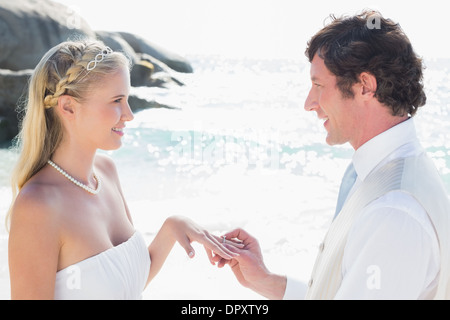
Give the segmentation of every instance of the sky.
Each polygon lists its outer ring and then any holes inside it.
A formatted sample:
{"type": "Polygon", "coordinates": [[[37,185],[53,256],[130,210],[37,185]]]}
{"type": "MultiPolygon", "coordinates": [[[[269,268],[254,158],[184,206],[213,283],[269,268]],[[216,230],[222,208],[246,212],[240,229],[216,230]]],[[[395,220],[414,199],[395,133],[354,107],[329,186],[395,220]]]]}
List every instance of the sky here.
{"type": "Polygon", "coordinates": [[[287,0],[133,0],[115,2],[100,0],[53,0],[68,6],[79,13],[94,30],[123,31],[137,33],[153,42],[182,55],[199,54],[218,54],[231,57],[280,58],[293,58],[302,56],[308,39],[323,26],[324,22],[329,15],[355,14],[366,8],[379,10],[383,15],[399,23],[409,37],[417,53],[426,58],[450,57],[450,45],[447,39],[450,26],[450,18],[443,0],[411,1],[375,0],[345,0],[337,1],[329,0],[315,1],[287,0]]]}

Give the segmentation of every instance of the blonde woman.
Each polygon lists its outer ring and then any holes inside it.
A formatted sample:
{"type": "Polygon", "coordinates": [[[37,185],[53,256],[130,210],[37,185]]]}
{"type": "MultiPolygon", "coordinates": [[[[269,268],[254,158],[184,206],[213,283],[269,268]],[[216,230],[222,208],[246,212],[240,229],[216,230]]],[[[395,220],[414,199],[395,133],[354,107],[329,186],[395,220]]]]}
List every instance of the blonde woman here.
{"type": "Polygon", "coordinates": [[[38,64],[30,81],[28,102],[19,137],[20,156],[13,175],[13,188],[14,200],[8,214],[8,222],[10,226],[9,245],[9,263],[12,299],[140,299],[145,287],[157,274],[174,244],[177,240],[191,258],[195,254],[190,242],[197,241],[204,245],[210,259],[216,254],[228,260],[236,255],[225,248],[221,239],[208,233],[187,218],[173,217],[167,219],[148,248],[141,234],[135,229],[121,189],[115,165],[109,158],[96,154],[97,149],[114,150],[121,146],[126,123],[134,118],[127,101],[130,88],[129,61],[123,54],[116,52],[96,41],[64,42],[51,49],[38,64]]]}

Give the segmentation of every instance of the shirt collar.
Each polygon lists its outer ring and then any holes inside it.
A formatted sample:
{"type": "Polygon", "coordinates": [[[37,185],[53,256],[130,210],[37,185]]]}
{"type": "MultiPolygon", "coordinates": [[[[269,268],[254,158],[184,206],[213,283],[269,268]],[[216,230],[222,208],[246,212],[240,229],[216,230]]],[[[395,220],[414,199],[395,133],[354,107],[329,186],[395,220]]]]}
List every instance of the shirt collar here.
{"type": "Polygon", "coordinates": [[[385,131],[371,139],[356,150],[353,156],[353,163],[359,179],[364,180],[371,171],[387,157],[397,149],[409,142],[418,142],[413,119],[411,118],[385,131]]]}

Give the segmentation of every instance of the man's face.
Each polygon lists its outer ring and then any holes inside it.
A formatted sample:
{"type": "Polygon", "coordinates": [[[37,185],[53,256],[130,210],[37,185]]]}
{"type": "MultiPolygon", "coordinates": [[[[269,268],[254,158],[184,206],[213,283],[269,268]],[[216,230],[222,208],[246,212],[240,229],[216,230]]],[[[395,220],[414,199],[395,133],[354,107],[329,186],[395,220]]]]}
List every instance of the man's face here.
{"type": "Polygon", "coordinates": [[[310,111],[316,111],[318,118],[324,121],[324,126],[328,134],[326,140],[327,144],[332,145],[343,144],[348,142],[352,143],[357,137],[357,130],[360,126],[359,119],[359,111],[358,104],[354,98],[343,98],[341,91],[338,88],[336,82],[336,76],[332,74],[326,66],[323,59],[316,54],[312,61],[310,70],[312,85],[311,89],[305,102],[305,110],[310,111]]]}

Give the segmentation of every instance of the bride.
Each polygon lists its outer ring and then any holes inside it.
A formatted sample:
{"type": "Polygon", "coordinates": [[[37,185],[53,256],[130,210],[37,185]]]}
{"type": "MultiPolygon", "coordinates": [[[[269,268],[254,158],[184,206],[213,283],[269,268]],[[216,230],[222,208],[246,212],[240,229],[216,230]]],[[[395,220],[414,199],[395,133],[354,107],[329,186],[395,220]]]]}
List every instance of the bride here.
{"type": "Polygon", "coordinates": [[[121,146],[126,123],[134,118],[127,101],[130,88],[130,61],[121,53],[115,52],[98,41],[79,41],[75,42],[65,42],[51,49],[38,64],[30,81],[27,106],[18,141],[20,156],[13,174],[13,202],[8,213],[9,237],[9,264],[12,299],[141,299],[144,288],[158,273],[175,242],[179,242],[191,259],[195,253],[190,243],[196,241],[203,244],[211,261],[216,254],[228,260],[237,255],[223,246],[222,240],[206,231],[187,218],[178,216],[167,218],[151,244],[147,247],[141,234],[135,228],[120,186],[118,175],[113,161],[108,157],[96,154],[97,149],[114,150],[121,146]]]}

